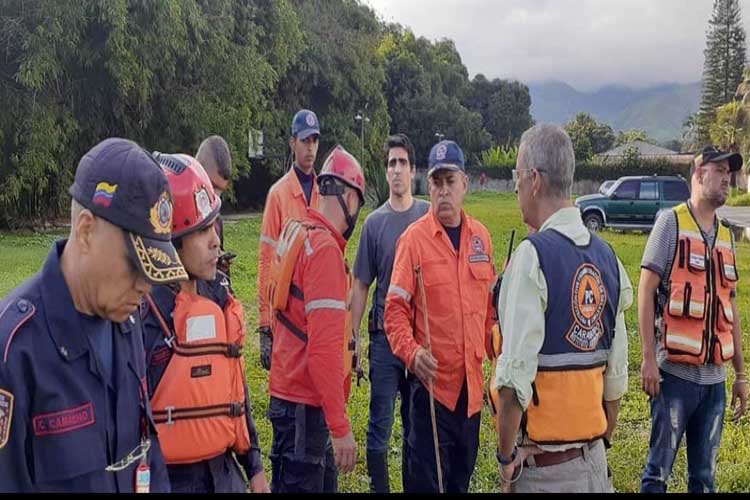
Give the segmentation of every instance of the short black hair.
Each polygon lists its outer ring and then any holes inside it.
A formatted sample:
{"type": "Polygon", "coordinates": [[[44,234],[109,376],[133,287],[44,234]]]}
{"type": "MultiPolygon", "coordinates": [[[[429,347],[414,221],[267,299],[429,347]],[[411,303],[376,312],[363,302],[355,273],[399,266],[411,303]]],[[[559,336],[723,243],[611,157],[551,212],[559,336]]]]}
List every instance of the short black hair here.
{"type": "Polygon", "coordinates": [[[385,142],[384,151],[385,162],[387,167],[389,151],[393,148],[402,148],[407,151],[409,162],[412,169],[416,168],[415,157],[415,150],[410,140],[406,134],[399,133],[394,135],[389,136],[385,142]]]}
{"type": "Polygon", "coordinates": [[[207,138],[202,142],[196,155],[196,158],[201,164],[207,172],[214,170],[224,179],[229,180],[232,174],[232,164],[231,155],[228,144],[221,136],[214,135],[207,138]]]}

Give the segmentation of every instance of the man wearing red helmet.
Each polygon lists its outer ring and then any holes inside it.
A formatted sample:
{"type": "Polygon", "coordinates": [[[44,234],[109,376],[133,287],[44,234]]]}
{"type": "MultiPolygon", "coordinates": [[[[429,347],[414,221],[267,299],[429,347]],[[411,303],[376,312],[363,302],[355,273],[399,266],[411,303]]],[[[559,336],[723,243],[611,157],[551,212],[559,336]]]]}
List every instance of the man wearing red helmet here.
{"type": "Polygon", "coordinates": [[[261,462],[259,443],[251,408],[242,355],[245,327],[242,305],[233,295],[225,276],[217,274],[216,266],[220,251],[220,242],[214,226],[221,204],[208,175],[198,161],[187,155],[168,155],[155,153],[155,157],[166,174],[174,200],[172,239],[190,279],[175,286],[156,286],[147,298],[148,307],[143,311],[148,385],[149,393],[173,492],[247,492],[247,487],[237,464],[242,464],[254,492],[270,492],[261,462]]]}
{"type": "Polygon", "coordinates": [[[273,443],[270,457],[273,467],[272,492],[335,492],[337,488],[337,469],[345,473],[352,472],[356,462],[356,445],[346,411],[346,402],[351,382],[351,325],[348,311],[350,276],[344,258],[345,246],[354,229],[359,211],[364,203],[365,182],[361,167],[355,158],[338,145],[327,158],[317,179],[321,197],[319,210],[308,208],[305,219],[288,221],[281,234],[272,264],[269,296],[274,313],[274,340],[269,387],[271,396],[268,414],[273,426],[273,443]]]}

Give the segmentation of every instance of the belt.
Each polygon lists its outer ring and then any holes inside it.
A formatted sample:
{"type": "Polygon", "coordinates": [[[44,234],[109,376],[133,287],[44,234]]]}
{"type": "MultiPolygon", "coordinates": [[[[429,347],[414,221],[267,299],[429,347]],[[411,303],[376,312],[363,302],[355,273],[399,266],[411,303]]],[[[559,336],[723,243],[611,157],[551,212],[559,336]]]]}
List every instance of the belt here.
{"type": "MultiPolygon", "coordinates": [[[[573,448],[559,452],[545,452],[533,455],[534,467],[538,468],[551,466],[561,464],[575,459],[584,455],[583,447],[578,448],[573,448]]],[[[588,448],[590,449],[594,447],[598,440],[587,444],[588,448]]],[[[532,467],[526,459],[524,463],[524,467],[532,467]]]]}

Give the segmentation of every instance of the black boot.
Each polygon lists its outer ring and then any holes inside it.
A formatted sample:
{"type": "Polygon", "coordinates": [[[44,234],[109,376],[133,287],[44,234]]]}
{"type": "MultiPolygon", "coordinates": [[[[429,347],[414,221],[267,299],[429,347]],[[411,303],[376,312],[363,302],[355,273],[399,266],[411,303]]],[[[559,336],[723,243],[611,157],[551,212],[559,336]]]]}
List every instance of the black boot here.
{"type": "Polygon", "coordinates": [[[373,452],[367,451],[367,464],[368,474],[370,478],[370,491],[373,493],[390,493],[388,467],[387,452],[373,452]]]}

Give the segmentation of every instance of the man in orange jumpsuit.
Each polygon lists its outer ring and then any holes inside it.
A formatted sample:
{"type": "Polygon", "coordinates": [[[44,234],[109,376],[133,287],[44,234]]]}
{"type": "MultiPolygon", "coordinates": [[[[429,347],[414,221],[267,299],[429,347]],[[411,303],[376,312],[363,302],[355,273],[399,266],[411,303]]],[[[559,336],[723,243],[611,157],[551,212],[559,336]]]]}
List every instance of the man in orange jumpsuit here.
{"type": "Polygon", "coordinates": [[[351,382],[351,358],[346,364],[344,354],[347,325],[349,285],[348,271],[344,261],[344,248],[354,229],[359,211],[364,203],[364,176],[357,160],[342,148],[337,146],[326,160],[317,179],[321,197],[319,211],[309,207],[298,232],[285,230],[279,242],[281,253],[274,261],[274,270],[270,278],[274,308],[274,341],[269,386],[271,396],[268,415],[273,427],[272,453],[272,492],[337,492],[337,469],[345,473],[352,472],[356,462],[356,445],[346,410],[346,401],[351,382]],[[284,307],[278,304],[276,293],[280,290],[289,291],[284,307]],[[278,268],[291,269],[288,273],[279,273],[278,268]]]}
{"type": "Polygon", "coordinates": [[[268,290],[271,262],[275,248],[285,222],[291,218],[300,219],[306,216],[307,207],[318,208],[319,191],[315,176],[314,165],[319,144],[320,130],[319,122],[314,112],[302,109],[293,118],[289,143],[294,156],[294,166],[271,187],[268,194],[263,215],[259,248],[258,282],[259,332],[262,367],[270,370],[272,344],[271,313],[269,302],[268,290]]]}
{"type": "Polygon", "coordinates": [[[407,487],[418,492],[439,492],[439,487],[433,440],[433,428],[430,422],[429,383],[433,386],[444,490],[448,492],[467,492],[477,455],[483,392],[482,363],[485,351],[489,352],[489,339],[494,317],[491,297],[496,275],[493,263],[493,248],[488,231],[482,224],[464,213],[463,204],[468,186],[463,153],[454,141],[441,141],[430,151],[428,179],[431,207],[430,212],[413,223],[402,235],[398,244],[385,310],[385,330],[393,352],[408,366],[411,396],[408,434],[407,487]],[[431,348],[428,349],[423,314],[426,299],[431,348]],[[421,269],[426,297],[420,295],[416,268],[421,269]]]}

